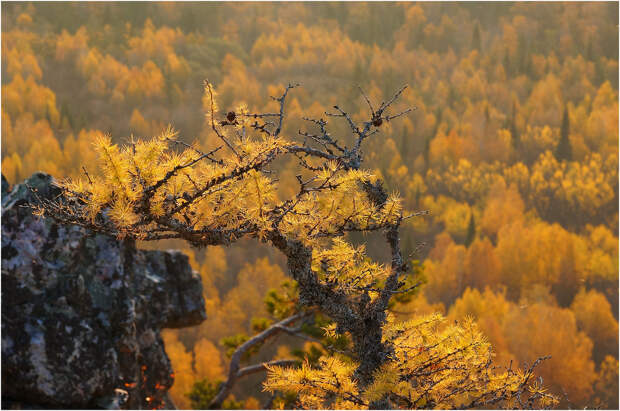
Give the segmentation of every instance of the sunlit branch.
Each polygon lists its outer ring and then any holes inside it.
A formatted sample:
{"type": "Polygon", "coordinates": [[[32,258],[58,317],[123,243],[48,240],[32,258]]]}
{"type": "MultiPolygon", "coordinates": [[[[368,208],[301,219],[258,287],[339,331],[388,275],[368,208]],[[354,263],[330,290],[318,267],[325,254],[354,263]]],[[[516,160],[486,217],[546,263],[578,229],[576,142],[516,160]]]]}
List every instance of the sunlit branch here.
{"type": "Polygon", "coordinates": [[[310,312],[300,312],[285,319],[267,328],[267,329],[251,338],[236,349],[231,358],[227,380],[221,385],[219,391],[210,404],[209,408],[220,408],[223,401],[228,396],[234,385],[240,371],[240,362],[243,355],[251,348],[262,343],[266,340],[282,330],[281,328],[301,319],[311,314],[310,312]]]}
{"type": "Polygon", "coordinates": [[[267,370],[267,367],[280,366],[293,366],[299,363],[299,360],[293,359],[285,359],[281,360],[274,360],[266,362],[245,367],[241,369],[237,372],[236,379],[238,379],[251,374],[267,370]]]}
{"type": "Polygon", "coordinates": [[[182,204],[173,209],[170,213],[171,216],[186,208],[205,193],[209,189],[228,180],[234,179],[244,175],[251,170],[258,170],[265,166],[276,158],[277,152],[280,150],[276,149],[266,155],[263,159],[249,163],[249,164],[235,168],[234,170],[227,174],[223,174],[218,177],[212,179],[208,182],[199,190],[193,194],[182,204]]]}

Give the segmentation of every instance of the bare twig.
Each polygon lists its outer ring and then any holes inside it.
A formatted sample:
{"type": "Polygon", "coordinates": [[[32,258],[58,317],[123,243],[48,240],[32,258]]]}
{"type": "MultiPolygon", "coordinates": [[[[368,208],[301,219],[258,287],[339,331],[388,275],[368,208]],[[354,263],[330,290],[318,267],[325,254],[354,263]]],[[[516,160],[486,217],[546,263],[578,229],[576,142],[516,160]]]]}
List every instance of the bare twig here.
{"type": "Polygon", "coordinates": [[[89,174],[86,169],[85,166],[82,166],[83,171],[89,182],[89,184],[91,184],[92,186],[93,183],[91,179],[89,174]]]}
{"type": "Polygon", "coordinates": [[[211,127],[219,138],[223,141],[234,154],[240,159],[242,158],[223,134],[218,130],[215,121],[215,105],[213,96],[213,92],[211,83],[207,79],[205,82],[205,87],[209,93],[210,99],[210,119],[211,127]]]}
{"type": "Polygon", "coordinates": [[[369,99],[363,90],[359,85],[358,88],[362,94],[368,105],[370,109],[372,117],[374,118],[375,116],[375,112],[369,99]]]}
{"type": "Polygon", "coordinates": [[[280,103],[280,108],[278,117],[279,117],[278,127],[276,129],[273,134],[274,137],[277,137],[280,133],[282,129],[282,125],[284,117],[284,107],[286,98],[288,93],[290,89],[301,86],[299,83],[291,84],[289,83],[281,97],[275,99],[280,103]]]}
{"type": "MultiPolygon", "coordinates": [[[[267,329],[251,338],[236,349],[231,358],[228,376],[227,380],[221,385],[218,393],[212,401],[209,408],[220,408],[223,401],[228,396],[241,372],[240,363],[242,356],[252,347],[263,342],[277,333],[282,331],[281,327],[284,327],[309,315],[311,312],[300,312],[285,319],[267,328],[267,329]]],[[[247,370],[240,376],[247,375],[247,370]]]]}
{"type": "Polygon", "coordinates": [[[241,369],[237,372],[236,378],[238,379],[251,374],[265,370],[269,367],[276,366],[292,366],[297,364],[301,361],[294,359],[285,359],[281,360],[274,360],[250,366],[245,367],[241,369]]]}
{"type": "Polygon", "coordinates": [[[181,145],[192,150],[201,156],[205,155],[209,160],[220,165],[224,165],[224,161],[216,159],[211,156],[214,154],[224,146],[220,146],[210,152],[205,154],[205,153],[198,149],[193,145],[185,143],[185,142],[167,137],[165,141],[172,143],[176,145],[181,145]]]}

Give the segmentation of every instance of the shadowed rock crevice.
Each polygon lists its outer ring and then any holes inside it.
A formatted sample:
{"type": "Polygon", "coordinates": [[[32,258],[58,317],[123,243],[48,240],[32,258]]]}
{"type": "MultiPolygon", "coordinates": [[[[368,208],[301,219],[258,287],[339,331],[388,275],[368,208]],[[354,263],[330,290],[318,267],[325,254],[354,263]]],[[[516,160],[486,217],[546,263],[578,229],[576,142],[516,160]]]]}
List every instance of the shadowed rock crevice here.
{"type": "Polygon", "coordinates": [[[63,226],[49,219],[33,216],[27,205],[36,200],[27,186],[33,187],[41,198],[52,198],[60,193],[48,174],[36,173],[23,183],[11,188],[2,176],[2,408],[169,408],[173,406],[166,393],[173,383],[173,373],[160,333],[161,328],[178,328],[197,325],[206,319],[200,277],[192,271],[186,256],[177,251],[146,251],[136,249],[132,243],[94,233],[76,226],[63,226]]]}

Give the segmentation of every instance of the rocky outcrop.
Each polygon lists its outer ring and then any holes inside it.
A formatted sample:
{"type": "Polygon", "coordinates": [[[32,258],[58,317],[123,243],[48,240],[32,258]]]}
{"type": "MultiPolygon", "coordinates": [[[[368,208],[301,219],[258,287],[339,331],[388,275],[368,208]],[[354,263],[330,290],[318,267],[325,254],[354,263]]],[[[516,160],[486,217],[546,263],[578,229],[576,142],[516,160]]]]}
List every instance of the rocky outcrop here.
{"type": "Polygon", "coordinates": [[[161,328],[176,328],[200,324],[206,317],[200,277],[192,271],[186,256],[176,251],[140,251],[129,241],[121,241],[74,226],[65,226],[48,219],[33,216],[27,205],[35,200],[28,186],[36,190],[40,197],[52,198],[60,193],[49,175],[37,173],[9,191],[8,183],[2,177],[2,322],[2,408],[167,408],[173,406],[166,396],[175,378],[160,335],[161,328]]]}

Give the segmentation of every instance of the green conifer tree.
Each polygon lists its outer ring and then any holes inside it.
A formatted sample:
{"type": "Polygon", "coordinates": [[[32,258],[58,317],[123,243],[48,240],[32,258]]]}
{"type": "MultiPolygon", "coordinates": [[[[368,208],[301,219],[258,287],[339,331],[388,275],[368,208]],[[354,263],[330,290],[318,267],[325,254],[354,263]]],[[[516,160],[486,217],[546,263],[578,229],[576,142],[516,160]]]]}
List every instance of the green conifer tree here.
{"type": "Polygon", "coordinates": [[[516,125],[516,119],[517,113],[516,102],[513,101],[511,118],[509,125],[509,130],[511,134],[512,140],[511,138],[512,145],[515,151],[519,150],[521,143],[519,134],[516,125]]]}
{"type": "Polygon", "coordinates": [[[481,41],[480,30],[480,26],[478,22],[477,21],[474,27],[472,38],[472,49],[480,51],[481,49],[481,41]]]}
{"type": "Polygon", "coordinates": [[[512,73],[512,68],[509,53],[507,49],[506,49],[504,54],[503,63],[504,69],[507,77],[511,77],[512,73]]]}
{"type": "Polygon", "coordinates": [[[556,148],[555,155],[558,160],[572,161],[572,147],[569,139],[570,129],[570,123],[567,106],[565,104],[565,108],[563,114],[560,136],[559,142],[556,148]]]}

